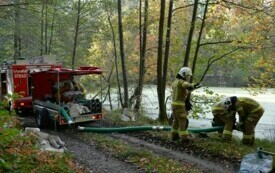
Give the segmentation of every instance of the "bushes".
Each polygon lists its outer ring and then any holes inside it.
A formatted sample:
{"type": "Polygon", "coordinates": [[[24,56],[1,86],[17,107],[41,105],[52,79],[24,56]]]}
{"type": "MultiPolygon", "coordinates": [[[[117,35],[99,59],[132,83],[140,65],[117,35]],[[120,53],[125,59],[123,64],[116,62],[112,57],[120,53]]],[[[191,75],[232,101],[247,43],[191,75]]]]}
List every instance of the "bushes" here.
{"type": "Polygon", "coordinates": [[[14,116],[10,116],[8,112],[4,111],[0,111],[0,159],[0,172],[16,172],[25,173],[34,172],[32,173],[40,172],[47,173],[62,172],[66,173],[83,172],[82,170],[76,168],[74,162],[73,164],[72,159],[67,153],[58,153],[46,152],[42,151],[37,147],[38,141],[34,135],[25,135],[23,131],[19,129],[20,126],[18,120],[14,116]]]}

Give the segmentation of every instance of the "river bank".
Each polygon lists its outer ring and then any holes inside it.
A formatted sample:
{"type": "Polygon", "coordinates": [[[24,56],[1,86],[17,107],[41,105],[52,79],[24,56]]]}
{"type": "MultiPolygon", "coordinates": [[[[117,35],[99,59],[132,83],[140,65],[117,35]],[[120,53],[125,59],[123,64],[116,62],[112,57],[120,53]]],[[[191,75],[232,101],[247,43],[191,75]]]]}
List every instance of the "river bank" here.
{"type": "MultiPolygon", "coordinates": [[[[246,90],[242,88],[218,87],[209,87],[208,89],[212,91],[217,94],[224,96],[230,96],[249,97],[254,99],[258,101],[262,105],[265,110],[265,112],[263,116],[260,120],[255,130],[256,136],[258,138],[264,139],[275,140],[275,88],[265,90],[265,93],[260,93],[257,95],[253,95],[246,90]]],[[[158,108],[157,89],[156,85],[145,85],[143,90],[143,94],[142,107],[146,115],[151,118],[155,120],[158,116],[159,109],[158,108]]],[[[211,126],[212,117],[212,113],[206,113],[204,117],[197,119],[190,119],[190,127],[196,127],[196,128],[200,127],[202,128],[211,126]]],[[[113,107],[115,109],[117,105],[116,98],[117,98],[117,94],[111,94],[113,107]]],[[[193,94],[200,95],[205,94],[203,87],[193,92],[193,94]]],[[[167,88],[165,93],[166,97],[171,95],[171,88],[167,88]]],[[[107,101],[104,102],[104,106],[108,111],[110,103],[107,101]]],[[[171,111],[170,108],[170,100],[168,100],[167,105],[167,112],[171,111]]],[[[237,137],[242,135],[236,131],[237,137]]],[[[205,112],[208,112],[210,109],[206,108],[205,112]]],[[[112,92],[115,93],[117,92],[112,92]]]]}

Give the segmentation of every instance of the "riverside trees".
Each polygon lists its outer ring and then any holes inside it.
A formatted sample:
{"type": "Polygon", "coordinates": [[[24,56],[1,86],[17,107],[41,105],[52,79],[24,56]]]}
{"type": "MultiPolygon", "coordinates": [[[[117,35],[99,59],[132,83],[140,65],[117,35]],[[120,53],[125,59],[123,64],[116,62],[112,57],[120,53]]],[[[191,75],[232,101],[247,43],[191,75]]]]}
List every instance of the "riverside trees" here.
{"type": "MultiPolygon", "coordinates": [[[[32,57],[40,55],[54,56],[59,61],[63,61],[65,65],[84,65],[88,64],[102,67],[106,72],[106,85],[120,88],[122,81],[121,74],[126,73],[129,84],[129,98],[135,94],[140,95],[131,101],[138,103],[142,98],[140,92],[135,92],[135,87],[142,91],[143,84],[157,84],[162,88],[159,92],[160,108],[164,106],[165,95],[163,90],[173,79],[178,69],[185,64],[193,67],[194,77],[196,81],[203,79],[205,84],[211,84],[211,76],[215,77],[215,83],[223,86],[235,83],[236,86],[270,87],[274,85],[274,51],[274,15],[272,11],[275,2],[268,0],[264,1],[256,0],[252,1],[248,0],[238,1],[218,0],[154,1],[139,0],[131,1],[121,1],[121,5],[123,32],[123,42],[126,68],[122,69],[121,65],[119,47],[117,43],[119,39],[118,14],[118,6],[116,1],[106,0],[97,1],[93,0],[80,1],[42,0],[32,0],[10,1],[0,4],[0,51],[1,59],[15,60],[19,57],[32,57]],[[159,35],[161,1],[164,7],[162,27],[163,33],[159,35]],[[194,7],[198,7],[194,14],[194,7]],[[159,44],[161,39],[163,43],[159,44]]],[[[165,110],[161,109],[160,120],[164,118],[165,110]]],[[[119,98],[123,95],[127,92],[119,91],[119,98]]],[[[88,84],[89,79],[83,79],[88,84]]],[[[137,103],[135,108],[140,109],[137,103]]]]}

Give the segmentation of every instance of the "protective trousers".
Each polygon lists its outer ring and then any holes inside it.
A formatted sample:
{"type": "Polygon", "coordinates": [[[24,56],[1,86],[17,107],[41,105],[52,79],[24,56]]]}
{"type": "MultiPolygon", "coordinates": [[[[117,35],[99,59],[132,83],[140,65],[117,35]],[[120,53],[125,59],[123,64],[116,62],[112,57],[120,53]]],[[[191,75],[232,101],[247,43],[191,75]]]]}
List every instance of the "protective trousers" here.
{"type": "Polygon", "coordinates": [[[231,141],[232,136],[233,126],[235,122],[235,120],[234,116],[227,116],[224,114],[216,114],[213,116],[217,119],[218,119],[224,123],[224,128],[222,133],[222,137],[223,141],[231,141]]]}
{"type": "Polygon", "coordinates": [[[261,109],[257,111],[249,114],[245,119],[244,121],[243,138],[242,140],[243,144],[253,145],[254,143],[255,137],[255,133],[254,131],[256,126],[258,122],[262,116],[265,110],[261,109]]]}
{"type": "Polygon", "coordinates": [[[183,141],[188,140],[188,133],[187,129],[188,125],[188,118],[187,120],[188,112],[186,110],[185,105],[179,105],[175,106],[172,106],[173,115],[174,117],[172,125],[172,140],[177,140],[179,138],[183,141]]]}

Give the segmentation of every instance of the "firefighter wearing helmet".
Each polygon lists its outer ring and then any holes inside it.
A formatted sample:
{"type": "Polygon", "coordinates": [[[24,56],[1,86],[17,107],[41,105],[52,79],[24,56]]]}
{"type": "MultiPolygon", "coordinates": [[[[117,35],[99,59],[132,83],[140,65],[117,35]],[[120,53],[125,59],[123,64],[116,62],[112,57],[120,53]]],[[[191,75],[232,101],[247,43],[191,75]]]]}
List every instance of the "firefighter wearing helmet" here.
{"type": "MultiPolygon", "coordinates": [[[[239,122],[236,126],[236,129],[243,132],[243,138],[242,140],[243,144],[249,145],[253,145],[254,143],[255,137],[255,133],[254,131],[257,124],[264,112],[264,110],[262,106],[255,100],[247,97],[238,97],[234,96],[232,97],[228,97],[223,100],[223,107],[228,111],[235,111],[239,116],[239,122]]],[[[230,131],[228,131],[228,134],[230,134],[230,131]]],[[[231,133],[232,135],[232,130],[231,133]]]]}
{"type": "Polygon", "coordinates": [[[184,68],[181,68],[176,77],[176,79],[173,83],[172,88],[172,102],[171,104],[173,116],[172,131],[172,140],[175,141],[179,139],[183,142],[188,141],[189,139],[189,135],[187,130],[188,124],[188,111],[186,108],[186,100],[189,93],[195,89],[199,88],[201,87],[200,83],[189,83],[190,77],[192,76],[192,72],[190,68],[186,67],[182,67],[184,68]]]}
{"type": "Polygon", "coordinates": [[[213,117],[212,126],[224,126],[224,127],[222,131],[219,131],[219,136],[221,136],[224,141],[230,141],[232,137],[232,132],[235,127],[236,120],[235,115],[235,111],[227,111],[224,106],[224,100],[221,100],[213,105],[211,110],[212,110],[213,117]]]}

